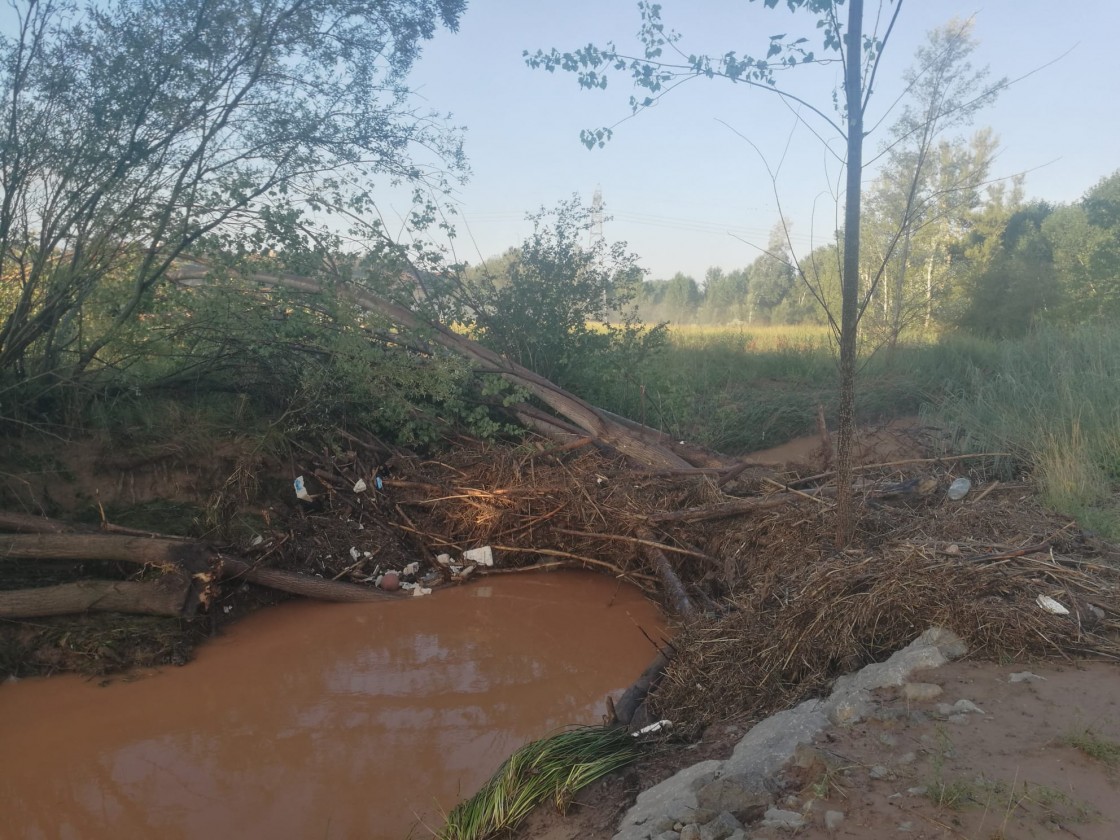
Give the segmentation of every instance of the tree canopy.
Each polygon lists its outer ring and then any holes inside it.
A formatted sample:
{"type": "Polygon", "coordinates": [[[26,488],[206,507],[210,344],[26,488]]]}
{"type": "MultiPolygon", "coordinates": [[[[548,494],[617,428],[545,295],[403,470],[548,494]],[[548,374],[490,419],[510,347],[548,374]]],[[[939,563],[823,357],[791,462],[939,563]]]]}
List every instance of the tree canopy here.
{"type": "Polygon", "coordinates": [[[149,306],[153,289],[175,260],[189,251],[268,255],[284,244],[292,251],[328,251],[348,237],[385,241],[385,232],[375,220],[373,186],[387,181],[437,189],[466,172],[459,137],[439,116],[414,105],[405,79],[424,43],[441,26],[455,30],[466,0],[113,0],[81,9],[62,0],[29,0],[16,4],[17,26],[0,43],[0,299],[8,313],[0,327],[0,377],[74,376],[96,364],[108,340],[149,306]],[[112,318],[83,322],[83,303],[110,284],[115,296],[112,318]]]}

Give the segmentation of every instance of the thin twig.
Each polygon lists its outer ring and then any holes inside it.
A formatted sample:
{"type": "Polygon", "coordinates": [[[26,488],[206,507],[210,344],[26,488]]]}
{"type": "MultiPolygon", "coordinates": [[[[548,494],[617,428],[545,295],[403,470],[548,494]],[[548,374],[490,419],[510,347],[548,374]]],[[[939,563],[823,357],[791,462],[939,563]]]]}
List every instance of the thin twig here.
{"type": "Polygon", "coordinates": [[[804,492],[786,484],[777,481],[766,476],[762,480],[784,491],[790,492],[803,497],[817,502],[829,507],[833,507],[833,505],[819,496],[804,492]]]}
{"type": "Polygon", "coordinates": [[[666,551],[705,560],[714,563],[719,561],[710,555],[693,550],[673,546],[658,542],[631,536],[585,532],[560,528],[553,528],[554,532],[585,538],[627,542],[660,549],[666,551]]]}
{"type": "Polygon", "coordinates": [[[995,489],[1000,486],[1000,482],[997,480],[988,485],[976,498],[972,500],[972,504],[976,504],[982,500],[995,489]]]}
{"type": "Polygon", "coordinates": [[[607,569],[621,576],[636,578],[658,583],[659,579],[655,577],[625,570],[613,564],[568,552],[552,549],[543,549],[527,547],[496,545],[492,545],[491,549],[512,552],[520,552],[567,558],[583,563],[607,569]]]}
{"type": "Polygon", "coordinates": [[[414,527],[391,521],[386,521],[390,526],[416,534],[442,546],[448,546],[458,549],[458,543],[452,542],[430,533],[422,531],[414,527]]]}

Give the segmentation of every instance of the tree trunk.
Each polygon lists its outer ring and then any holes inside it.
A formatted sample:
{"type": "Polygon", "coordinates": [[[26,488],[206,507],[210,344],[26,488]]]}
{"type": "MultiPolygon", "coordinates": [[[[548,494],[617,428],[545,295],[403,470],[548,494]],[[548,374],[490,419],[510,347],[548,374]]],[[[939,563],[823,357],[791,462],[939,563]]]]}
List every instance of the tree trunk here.
{"type": "Polygon", "coordinates": [[[0,511],[0,529],[23,533],[52,533],[57,534],[72,533],[77,529],[73,526],[63,522],[33,515],[0,511]]]}
{"type": "Polygon", "coordinates": [[[169,539],[116,535],[76,533],[68,534],[0,535],[0,559],[38,559],[84,561],[115,561],[155,567],[168,572],[175,572],[185,569],[191,573],[203,572],[208,569],[209,552],[203,545],[169,539]]]}
{"type": "Polygon", "coordinates": [[[899,261],[899,268],[894,280],[890,319],[888,326],[888,346],[892,355],[897,346],[902,331],[905,326],[908,295],[906,287],[911,248],[911,237],[909,231],[904,236],[899,261]]]}
{"type": "Polygon", "coordinates": [[[846,547],[850,542],[854,531],[855,499],[852,487],[855,426],[855,383],[857,359],[857,348],[861,204],[863,133],[861,62],[863,42],[863,0],[849,0],[848,30],[846,34],[845,79],[847,129],[846,192],[841,322],[839,345],[840,390],[839,394],[836,466],[837,479],[836,540],[838,547],[846,547]]]}
{"type": "Polygon", "coordinates": [[[207,588],[218,578],[238,577],[255,584],[301,596],[333,602],[360,602],[383,601],[397,596],[375,588],[318,578],[287,571],[254,567],[243,561],[216,553],[203,544],[172,539],[88,533],[75,530],[66,534],[67,525],[52,520],[0,513],[0,526],[18,526],[41,533],[14,535],[0,534],[0,561],[6,559],[121,562],[160,569],[163,573],[155,582],[93,581],[0,593],[0,617],[27,617],[95,610],[189,616],[210,597],[207,588]]]}
{"type": "Polygon", "coordinates": [[[318,578],[287,571],[267,568],[255,568],[239,560],[223,556],[220,559],[220,578],[226,579],[239,577],[254,584],[318,600],[343,603],[383,601],[399,597],[376,588],[361,586],[355,584],[318,578]]]}
{"type": "Polygon", "coordinates": [[[930,328],[933,320],[934,302],[933,283],[934,269],[938,253],[940,249],[940,239],[935,239],[931,246],[931,251],[927,261],[926,272],[926,308],[924,325],[927,330],[930,328]]]}
{"type": "Polygon", "coordinates": [[[27,618],[101,611],[179,617],[189,611],[190,579],[185,575],[171,574],[151,582],[115,581],[91,580],[45,587],[0,592],[0,618],[27,618]]]}

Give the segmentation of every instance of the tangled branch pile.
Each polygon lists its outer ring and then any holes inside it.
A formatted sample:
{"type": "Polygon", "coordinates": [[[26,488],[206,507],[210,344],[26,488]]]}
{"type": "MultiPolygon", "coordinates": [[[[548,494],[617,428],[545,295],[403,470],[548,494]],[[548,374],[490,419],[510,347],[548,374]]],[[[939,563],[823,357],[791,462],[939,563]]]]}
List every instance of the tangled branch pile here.
{"type": "MultiPolygon", "coordinates": [[[[1117,552],[1037,506],[1028,487],[990,481],[979,460],[921,460],[861,468],[859,491],[864,500],[854,544],[843,552],[834,551],[831,474],[809,476],[752,464],[706,469],[643,470],[586,444],[559,446],[531,438],[512,448],[465,442],[440,460],[376,451],[355,439],[355,451],[308,453],[299,464],[312,499],[293,499],[290,478],[274,481],[261,470],[252,486],[275,487],[292,507],[275,499],[269,511],[271,531],[238,548],[198,544],[223,562],[207,622],[227,620],[264,591],[243,583],[296,582],[304,593],[348,586],[345,599],[390,594],[372,587],[391,570],[402,585],[434,590],[483,576],[575,567],[608,573],[660,600],[679,621],[666,674],[648,701],[651,711],[687,730],[721,719],[761,717],[824,688],[830,680],[902,647],[930,625],[944,625],[961,635],[978,656],[1005,657],[1118,653],[1117,552]],[[953,478],[968,473],[976,489],[961,502],[948,499],[945,490],[953,478]],[[486,545],[493,551],[494,566],[473,564],[463,553],[486,545]],[[1044,595],[1069,608],[1068,615],[1051,614],[1036,603],[1044,595]]],[[[13,571],[53,575],[51,585],[76,582],[93,568],[120,581],[140,580],[147,566],[61,563],[8,558],[13,571]]],[[[11,671],[66,667],[28,652],[36,645],[30,625],[11,625],[11,671]]],[[[167,643],[165,659],[184,657],[183,645],[167,643]]],[[[104,668],[128,667],[128,657],[104,664],[104,668]]],[[[76,536],[84,548],[96,540],[76,536]]]]}
{"type": "Polygon", "coordinates": [[[1120,651],[1111,638],[1119,625],[1115,556],[1070,523],[1040,509],[1026,486],[984,482],[982,470],[972,473],[981,487],[962,502],[949,501],[943,491],[962,470],[961,461],[933,461],[864,470],[861,488],[865,501],[856,545],[840,553],[831,548],[832,526],[827,484],[806,483],[796,475],[753,466],[728,479],[728,472],[638,473],[627,463],[590,450],[561,451],[528,446],[516,450],[477,447],[460,450],[451,463],[399,459],[384,489],[418,545],[453,554],[482,544],[493,546],[497,566],[485,574],[573,566],[605,570],[670,603],[658,554],[699,609],[682,621],[665,678],[650,699],[656,714],[695,728],[728,717],[758,718],[821,690],[832,679],[901,648],[931,624],[953,628],[980,657],[1062,656],[1120,651]],[[1070,609],[1069,615],[1052,615],[1036,603],[1040,595],[1050,596],[1070,609]]]}

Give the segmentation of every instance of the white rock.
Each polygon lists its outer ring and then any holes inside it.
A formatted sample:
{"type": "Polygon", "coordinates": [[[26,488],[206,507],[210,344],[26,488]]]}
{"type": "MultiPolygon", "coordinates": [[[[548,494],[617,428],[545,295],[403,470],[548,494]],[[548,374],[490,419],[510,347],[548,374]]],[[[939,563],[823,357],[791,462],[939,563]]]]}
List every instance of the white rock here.
{"type": "Polygon", "coordinates": [[[1043,609],[1051,614],[1060,615],[1069,615],[1069,610],[1056,600],[1045,595],[1038,595],[1035,602],[1043,609]]]}
{"type": "Polygon", "coordinates": [[[957,701],[952,707],[956,712],[965,713],[969,713],[973,712],[981,714],[985,714],[982,709],[971,701],[963,698],[957,701]]]}
{"type": "Polygon", "coordinates": [[[761,826],[768,828],[779,828],[791,831],[796,831],[804,827],[806,822],[804,816],[797,812],[773,808],[766,810],[761,826]]]}

